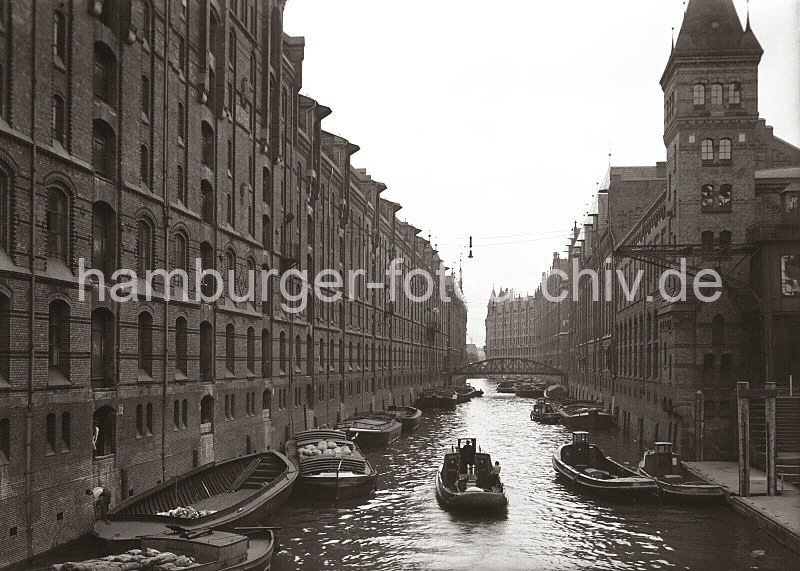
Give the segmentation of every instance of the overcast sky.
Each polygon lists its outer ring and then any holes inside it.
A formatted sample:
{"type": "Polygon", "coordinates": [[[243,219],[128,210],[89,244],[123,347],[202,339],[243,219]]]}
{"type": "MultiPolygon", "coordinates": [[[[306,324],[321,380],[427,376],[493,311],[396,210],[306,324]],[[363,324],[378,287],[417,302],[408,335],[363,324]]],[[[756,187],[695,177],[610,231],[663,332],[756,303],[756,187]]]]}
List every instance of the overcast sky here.
{"type": "MultiPolygon", "coordinates": [[[[574,220],[581,221],[610,160],[613,165],[649,165],[666,158],[662,140],[663,102],[659,80],[669,56],[671,29],[679,30],[684,7],[681,0],[589,0],[555,1],[507,0],[288,0],[285,12],[285,32],[306,38],[302,92],[334,110],[322,127],[362,147],[352,162],[389,186],[383,196],[404,205],[398,216],[429,233],[449,266],[461,257],[469,314],[468,332],[474,343],[484,345],[486,304],[493,285],[533,293],[556,251],[563,252],[574,220]],[[474,237],[473,259],[467,259],[469,235],[474,237]]],[[[800,146],[800,0],[751,0],[751,24],[765,51],[760,68],[760,112],[779,137],[800,146]]],[[[734,0],[744,22],[747,1],[734,0]]]]}

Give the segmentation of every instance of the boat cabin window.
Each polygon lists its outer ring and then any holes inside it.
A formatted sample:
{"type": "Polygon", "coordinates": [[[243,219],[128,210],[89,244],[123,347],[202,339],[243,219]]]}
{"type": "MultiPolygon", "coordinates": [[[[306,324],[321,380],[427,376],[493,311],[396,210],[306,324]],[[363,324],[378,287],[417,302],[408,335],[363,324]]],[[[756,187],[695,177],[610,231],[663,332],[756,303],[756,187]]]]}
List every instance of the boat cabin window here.
{"type": "Polygon", "coordinates": [[[589,436],[588,432],[584,432],[573,432],[573,444],[588,444],[589,440],[589,436]]]}
{"type": "Polygon", "coordinates": [[[671,449],[671,443],[660,442],[655,444],[655,450],[657,454],[671,454],[672,450],[671,449]]]}

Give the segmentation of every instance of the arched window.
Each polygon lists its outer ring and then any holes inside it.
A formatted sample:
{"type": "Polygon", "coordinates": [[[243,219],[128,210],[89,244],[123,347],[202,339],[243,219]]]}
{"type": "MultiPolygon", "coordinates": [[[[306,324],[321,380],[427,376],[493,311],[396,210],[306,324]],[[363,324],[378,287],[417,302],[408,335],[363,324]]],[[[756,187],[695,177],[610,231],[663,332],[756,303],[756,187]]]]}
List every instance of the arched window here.
{"type": "Polygon", "coordinates": [[[247,367],[249,372],[255,374],[255,331],[253,327],[249,327],[247,331],[246,342],[246,355],[247,367]]]}
{"type": "Polygon", "coordinates": [[[214,375],[213,362],[213,354],[214,340],[213,329],[211,325],[208,321],[203,321],[200,325],[200,376],[202,380],[207,381],[212,380],[214,375]]]}
{"type": "Polygon", "coordinates": [[[66,62],[67,47],[66,42],[66,18],[63,11],[59,10],[55,10],[54,14],[53,29],[53,56],[63,64],[66,62]]]}
{"type": "Polygon", "coordinates": [[[115,454],[116,416],[116,412],[114,408],[106,405],[97,409],[93,414],[93,436],[94,456],[99,457],[111,455],[115,454]]]}
{"type": "Polygon", "coordinates": [[[696,107],[705,105],[705,85],[697,83],[693,87],[693,103],[696,107]]]}
{"type": "Polygon", "coordinates": [[[49,258],[58,259],[66,263],[68,259],[69,229],[69,224],[68,199],[64,192],[57,188],[49,188],[47,195],[47,254],[49,258]]]}
{"type": "Polygon", "coordinates": [[[716,314],[712,320],[712,346],[717,347],[725,344],[725,318],[720,314],[716,314]]]}
{"type": "Polygon", "coordinates": [[[333,339],[330,339],[329,344],[329,354],[328,359],[329,363],[329,367],[331,371],[335,370],[336,364],[336,358],[335,343],[333,339]]]}
{"type": "Polygon", "coordinates": [[[144,311],[139,314],[138,319],[138,364],[140,373],[145,373],[148,377],[152,377],[153,349],[153,320],[152,315],[148,312],[144,311]]]}
{"type": "Polygon", "coordinates": [[[721,246],[730,246],[732,238],[732,233],[729,231],[720,231],[719,242],[721,246]]]}
{"type": "Polygon", "coordinates": [[[710,161],[714,159],[714,143],[712,139],[707,138],[702,140],[701,145],[701,159],[704,161],[710,161]]]}
{"type": "Polygon", "coordinates": [[[732,154],[732,143],[730,138],[724,138],[719,141],[719,160],[731,160],[732,154]]]}
{"type": "Polygon", "coordinates": [[[270,333],[268,329],[264,328],[262,331],[261,352],[262,356],[262,378],[268,378],[272,376],[272,367],[271,363],[272,359],[272,349],[270,333]]]}
{"type": "Polygon", "coordinates": [[[151,44],[152,9],[152,8],[149,0],[145,0],[143,4],[142,38],[142,39],[151,44]]]}
{"type": "Polygon", "coordinates": [[[207,100],[206,102],[209,109],[216,111],[217,98],[216,97],[216,85],[215,74],[213,69],[208,69],[207,100]]]}
{"type": "Polygon", "coordinates": [[[293,359],[295,371],[297,372],[301,372],[302,354],[302,341],[300,335],[297,335],[295,339],[295,343],[293,359]]]}
{"type": "Polygon", "coordinates": [[[63,301],[54,299],[49,306],[48,350],[49,362],[49,373],[50,381],[64,380],[69,378],[70,319],[70,307],[63,301]]]}
{"type": "Polygon", "coordinates": [[[270,171],[267,167],[263,167],[262,172],[262,186],[263,202],[267,204],[271,209],[273,198],[273,183],[270,171]]]}
{"type": "Polygon", "coordinates": [[[185,377],[188,373],[188,346],[187,321],[184,317],[180,316],[176,319],[175,326],[175,364],[176,372],[183,374],[185,377]]]}
{"type": "Polygon", "coordinates": [[[201,215],[202,221],[208,224],[213,224],[214,220],[214,193],[213,188],[210,182],[206,180],[201,180],[201,215]]]}
{"type": "Polygon", "coordinates": [[[0,169],[0,247],[8,251],[9,241],[9,229],[11,198],[9,180],[5,172],[0,169]]]}
{"type": "Polygon", "coordinates": [[[219,59],[217,38],[219,23],[219,18],[213,7],[210,11],[209,20],[209,26],[208,49],[214,57],[216,61],[219,59]]]}
{"type": "Polygon", "coordinates": [[[68,412],[63,412],[61,416],[61,441],[62,451],[67,451],[71,449],[71,414],[68,412]]]}
{"type": "Polygon", "coordinates": [[[182,232],[176,232],[175,235],[174,242],[173,265],[175,269],[179,269],[187,271],[189,266],[188,261],[187,238],[182,232]]]}
{"type": "Polygon", "coordinates": [[[137,271],[139,279],[145,279],[147,270],[153,270],[153,234],[151,225],[148,220],[142,219],[137,224],[137,271]]]}
{"type": "Polygon", "coordinates": [[[715,83],[711,85],[711,105],[722,105],[723,101],[723,87],[720,83],[715,83]]]}
{"type": "Polygon", "coordinates": [[[177,165],[176,178],[177,193],[178,201],[182,203],[184,206],[188,206],[188,198],[186,194],[186,185],[185,172],[183,166],[179,164],[177,165]]]}
{"type": "Polygon", "coordinates": [[[93,228],[92,233],[92,268],[102,272],[106,280],[109,280],[116,268],[116,250],[115,241],[116,224],[114,211],[106,202],[97,202],[93,204],[92,211],[93,228]]]}
{"type": "Polygon", "coordinates": [[[105,44],[101,42],[94,42],[93,92],[95,97],[112,107],[116,107],[116,59],[111,49],[105,44]]]}
{"type": "Polygon", "coordinates": [[[271,389],[265,389],[262,394],[262,411],[271,411],[272,405],[272,393],[271,389]]]}
{"type": "Polygon", "coordinates": [[[319,357],[320,371],[324,371],[326,359],[326,355],[327,347],[324,339],[320,338],[319,343],[319,357]]]}
{"type": "Polygon", "coordinates": [[[111,180],[115,180],[116,166],[115,160],[116,152],[116,138],[113,129],[104,121],[97,119],[93,121],[93,136],[92,165],[96,175],[111,180]]]}
{"type": "Polygon", "coordinates": [[[235,65],[236,55],[236,37],[234,31],[230,29],[229,34],[229,44],[228,61],[231,66],[235,65]]]}
{"type": "MultiPolygon", "coordinates": [[[[200,249],[201,267],[203,272],[211,270],[214,268],[213,248],[208,242],[202,242],[200,245],[200,249]]],[[[203,275],[201,283],[201,290],[203,295],[209,298],[215,293],[215,281],[212,275],[203,275]]]]}
{"type": "Polygon", "coordinates": [[[62,146],[66,144],[66,126],[65,105],[63,97],[59,94],[55,94],[52,99],[51,131],[53,140],[61,144],[62,146]]]}
{"type": "Polygon", "coordinates": [[[741,86],[739,82],[735,82],[728,85],[728,101],[729,105],[735,105],[737,106],[741,104],[741,86]]]}
{"type": "Polygon", "coordinates": [[[314,222],[312,216],[309,214],[307,217],[307,234],[308,244],[313,247],[314,243],[314,222]]]}
{"type": "Polygon", "coordinates": [[[143,186],[150,188],[150,155],[148,145],[140,145],[140,179],[143,186]]]}
{"type": "Polygon", "coordinates": [[[201,127],[202,149],[201,159],[204,164],[213,169],[214,162],[215,146],[213,129],[208,122],[203,121],[201,127]]]}
{"type": "Polygon", "coordinates": [[[309,334],[306,339],[305,366],[305,374],[309,376],[313,374],[314,370],[314,344],[313,339],[309,334]]]}
{"type": "Polygon", "coordinates": [[[176,125],[177,129],[178,143],[183,146],[186,134],[185,127],[185,110],[184,106],[182,102],[178,102],[177,109],[177,118],[176,125]]]}
{"type": "Polygon", "coordinates": [[[287,367],[287,343],[286,334],[283,332],[281,332],[279,338],[279,366],[282,373],[284,373],[288,370],[287,367]]]}
{"type": "Polygon", "coordinates": [[[0,293],[0,384],[5,385],[9,385],[10,373],[10,302],[8,297],[0,293]]]}
{"type": "Polygon", "coordinates": [[[272,225],[269,216],[264,215],[262,221],[262,242],[264,249],[268,251],[272,251],[273,246],[272,237],[272,225]]]}
{"type": "Polygon", "coordinates": [[[230,374],[235,374],[235,328],[233,324],[228,324],[226,327],[225,339],[226,345],[226,368],[230,374]]]}
{"type": "Polygon", "coordinates": [[[236,255],[232,250],[228,250],[225,254],[225,261],[226,265],[225,269],[225,273],[223,277],[229,296],[232,292],[230,287],[231,283],[235,285],[236,283],[236,255]]]}
{"type": "Polygon", "coordinates": [[[151,113],[151,98],[150,81],[148,75],[142,75],[141,80],[141,109],[143,118],[149,121],[151,113]]]}

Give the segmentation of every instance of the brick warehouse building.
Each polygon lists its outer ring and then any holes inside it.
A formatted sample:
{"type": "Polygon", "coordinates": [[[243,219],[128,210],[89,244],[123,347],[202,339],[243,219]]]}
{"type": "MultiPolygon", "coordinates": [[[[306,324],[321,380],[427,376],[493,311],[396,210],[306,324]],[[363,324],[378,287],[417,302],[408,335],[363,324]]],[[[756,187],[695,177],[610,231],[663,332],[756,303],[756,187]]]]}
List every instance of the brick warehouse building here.
{"type": "MultiPolygon", "coordinates": [[[[88,532],[94,514],[83,490],[98,484],[111,488],[114,503],[198,465],[283,445],[295,430],[331,423],[354,412],[410,403],[420,388],[448,383],[447,369],[465,360],[466,309],[462,301],[441,302],[437,290],[428,302],[412,303],[400,292],[393,303],[385,291],[366,288],[362,279],[345,300],[329,303],[312,299],[299,315],[282,309],[277,276],[270,277],[262,299],[262,274],[256,273],[254,302],[233,300],[247,291],[246,270],[366,270],[370,281],[386,282],[383,273],[394,257],[405,259],[404,275],[416,267],[434,273],[440,262],[438,254],[413,225],[397,220],[399,205],[380,197],[387,187],[350,163],[358,147],[323,130],[320,123],[332,110],[301,94],[304,41],[282,32],[283,2],[246,0],[66,0],[62,2],[0,2],[0,538],[0,567],[23,560],[88,532]],[[203,268],[234,271],[234,289],[212,304],[165,297],[163,277],[152,298],[118,303],[109,298],[114,270],[186,269],[189,300],[196,299],[196,257],[203,268]],[[78,295],[79,259],[98,272],[83,302],[78,295]]],[[[173,281],[167,286],[175,297],[183,286],[173,281]]],[[[207,295],[213,283],[204,281],[199,287],[207,295]]],[[[450,276],[447,291],[458,287],[450,276]]]]}
{"type": "MultiPolygon", "coordinates": [[[[686,459],[714,460],[736,458],[736,381],[748,380],[758,387],[768,378],[778,384],[777,443],[778,463],[790,474],[800,452],[800,401],[787,397],[790,375],[800,367],[800,150],[776,137],[758,113],[758,67],[763,51],[748,21],[743,27],[730,0],[691,0],[661,81],[664,94],[664,134],[668,161],[645,167],[611,167],[584,226],[574,228],[569,240],[569,266],[596,271],[601,302],[592,302],[590,278],[577,280],[577,297],[570,302],[569,344],[561,361],[569,364],[569,390],[575,398],[599,400],[613,412],[619,426],[642,444],[664,439],[672,440],[686,459]],[[661,298],[658,280],[664,270],[679,267],[681,257],[687,260],[688,285],[686,302],[661,298]],[[703,268],[714,268],[722,277],[721,299],[709,304],[699,301],[692,291],[692,279],[703,268]],[[633,300],[627,301],[616,279],[608,299],[605,295],[605,270],[622,271],[630,288],[638,271],[644,272],[633,300]]],[[[533,319],[545,329],[534,333],[534,355],[540,358],[550,350],[546,343],[560,332],[554,320],[533,319]]],[[[753,457],[756,465],[764,465],[763,407],[753,409],[753,457]]],[[[677,294],[678,282],[673,278],[666,282],[669,294],[677,294]]],[[[557,295],[560,286],[550,279],[550,294],[557,295]]]]}

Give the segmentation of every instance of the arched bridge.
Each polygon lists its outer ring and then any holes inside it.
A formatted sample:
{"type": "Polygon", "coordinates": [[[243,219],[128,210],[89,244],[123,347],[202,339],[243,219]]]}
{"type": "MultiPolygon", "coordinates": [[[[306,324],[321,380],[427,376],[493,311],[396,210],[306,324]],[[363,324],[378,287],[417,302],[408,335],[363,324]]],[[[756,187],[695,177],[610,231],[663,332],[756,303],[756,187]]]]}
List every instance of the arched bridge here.
{"type": "Polygon", "coordinates": [[[456,375],[478,376],[476,375],[542,375],[559,376],[563,377],[567,374],[549,365],[529,359],[512,357],[500,357],[472,363],[453,370],[451,374],[456,375]]]}

